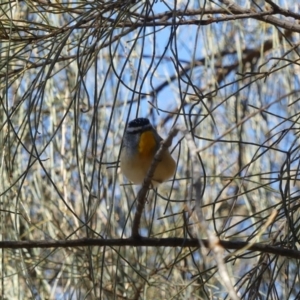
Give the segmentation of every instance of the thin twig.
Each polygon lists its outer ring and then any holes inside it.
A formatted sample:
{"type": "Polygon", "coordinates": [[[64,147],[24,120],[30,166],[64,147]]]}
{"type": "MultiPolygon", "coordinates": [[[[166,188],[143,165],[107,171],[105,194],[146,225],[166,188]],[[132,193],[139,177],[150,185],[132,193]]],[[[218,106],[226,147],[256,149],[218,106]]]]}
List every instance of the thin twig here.
{"type": "Polygon", "coordinates": [[[168,136],[165,140],[161,142],[161,145],[159,149],[156,153],[154,157],[153,161],[144,180],[140,190],[139,191],[137,197],[137,209],[134,217],[132,229],[132,237],[135,238],[140,238],[139,231],[141,216],[145,205],[147,192],[151,184],[151,180],[154,174],[156,168],[158,164],[161,160],[164,153],[171,146],[174,136],[177,134],[178,130],[175,126],[170,132],[168,136]]]}

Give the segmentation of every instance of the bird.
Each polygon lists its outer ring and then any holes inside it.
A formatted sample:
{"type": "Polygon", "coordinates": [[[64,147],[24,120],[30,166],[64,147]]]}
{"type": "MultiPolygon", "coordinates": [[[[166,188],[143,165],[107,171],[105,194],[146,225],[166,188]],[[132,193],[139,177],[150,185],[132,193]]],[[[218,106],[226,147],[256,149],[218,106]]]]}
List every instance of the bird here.
{"type": "MultiPolygon", "coordinates": [[[[124,134],[120,158],[120,167],[123,174],[127,179],[135,184],[141,184],[146,176],[155,155],[160,146],[162,139],[147,118],[137,118],[129,122],[124,134]]],[[[152,187],[156,187],[161,183],[169,179],[174,175],[176,168],[176,164],[168,149],[163,154],[156,168],[151,182],[152,187]]]]}

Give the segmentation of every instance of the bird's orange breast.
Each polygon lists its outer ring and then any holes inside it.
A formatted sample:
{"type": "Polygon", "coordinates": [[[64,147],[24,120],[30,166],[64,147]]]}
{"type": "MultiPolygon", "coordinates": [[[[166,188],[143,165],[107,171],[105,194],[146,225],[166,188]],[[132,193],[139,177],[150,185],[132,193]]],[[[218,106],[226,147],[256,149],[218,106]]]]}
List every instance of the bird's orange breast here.
{"type": "Polygon", "coordinates": [[[153,156],[157,143],[154,136],[152,131],[146,131],[141,134],[139,145],[138,148],[139,153],[142,157],[153,156]]]}

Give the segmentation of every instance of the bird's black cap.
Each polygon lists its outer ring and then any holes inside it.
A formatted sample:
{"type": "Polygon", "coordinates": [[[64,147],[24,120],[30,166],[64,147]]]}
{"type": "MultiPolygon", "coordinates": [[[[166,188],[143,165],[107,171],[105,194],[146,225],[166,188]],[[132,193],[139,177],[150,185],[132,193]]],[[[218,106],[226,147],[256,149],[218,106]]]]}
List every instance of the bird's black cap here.
{"type": "Polygon", "coordinates": [[[144,130],[148,130],[152,128],[152,126],[149,120],[150,119],[144,118],[137,118],[129,122],[127,130],[127,132],[132,133],[133,133],[144,130]]]}

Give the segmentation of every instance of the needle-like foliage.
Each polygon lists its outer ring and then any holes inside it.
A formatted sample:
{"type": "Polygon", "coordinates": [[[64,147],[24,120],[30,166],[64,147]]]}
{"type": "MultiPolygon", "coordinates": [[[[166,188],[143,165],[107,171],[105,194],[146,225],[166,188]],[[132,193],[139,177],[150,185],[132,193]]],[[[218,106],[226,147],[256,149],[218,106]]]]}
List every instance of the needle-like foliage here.
{"type": "Polygon", "coordinates": [[[299,295],[300,254],[299,175],[300,92],[299,5],[296,1],[209,0],[189,1],[99,1],[18,0],[2,2],[0,6],[0,169],[1,173],[0,188],[0,258],[0,299],[282,299],[297,299],[299,295]],[[173,141],[170,150],[177,164],[176,176],[156,189],[139,192],[144,187],[134,186],[123,177],[118,167],[123,134],[128,122],[137,117],[147,117],[164,139],[172,132],[173,141]],[[136,217],[137,200],[142,204],[136,217]]]}

